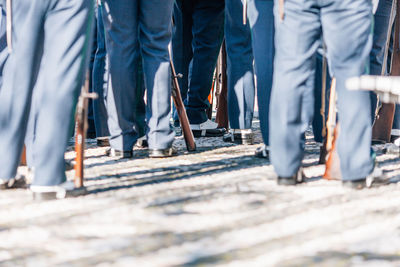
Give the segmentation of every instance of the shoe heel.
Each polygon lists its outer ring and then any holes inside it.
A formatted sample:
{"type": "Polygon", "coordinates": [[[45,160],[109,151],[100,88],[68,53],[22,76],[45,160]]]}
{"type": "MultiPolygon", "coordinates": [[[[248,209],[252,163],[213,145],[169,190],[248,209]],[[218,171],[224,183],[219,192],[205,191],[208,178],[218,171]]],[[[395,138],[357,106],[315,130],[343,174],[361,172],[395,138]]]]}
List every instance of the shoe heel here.
{"type": "Polygon", "coordinates": [[[291,178],[279,178],[277,179],[277,183],[278,185],[287,186],[293,186],[297,184],[297,181],[295,179],[291,178]]]}
{"type": "Polygon", "coordinates": [[[253,145],[254,143],[254,139],[252,138],[245,138],[242,140],[242,144],[245,145],[253,145]]]}
{"type": "Polygon", "coordinates": [[[57,192],[33,192],[33,200],[36,201],[44,201],[53,200],[57,199],[57,192]]]}

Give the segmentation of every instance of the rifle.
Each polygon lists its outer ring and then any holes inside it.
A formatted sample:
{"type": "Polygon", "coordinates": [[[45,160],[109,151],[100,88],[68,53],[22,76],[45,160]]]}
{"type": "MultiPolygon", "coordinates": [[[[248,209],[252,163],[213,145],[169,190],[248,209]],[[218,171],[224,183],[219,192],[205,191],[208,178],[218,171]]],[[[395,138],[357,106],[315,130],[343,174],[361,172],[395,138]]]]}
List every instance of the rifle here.
{"type": "Polygon", "coordinates": [[[334,77],[332,80],[330,92],[329,107],[328,115],[328,119],[326,123],[326,149],[328,153],[331,151],[333,144],[334,134],[337,116],[336,115],[336,104],[337,100],[336,87],[336,80],[334,77]]]}
{"type": "MultiPolygon", "coordinates": [[[[390,39],[392,32],[392,27],[394,20],[395,15],[396,17],[395,22],[395,26],[394,47],[392,57],[391,71],[390,75],[395,76],[400,75],[399,48],[399,38],[400,16],[395,14],[400,14],[399,4],[397,0],[393,0],[391,13],[389,25],[387,33],[387,38],[383,63],[381,75],[385,75],[386,71],[388,56],[388,52],[390,44],[390,39]]],[[[395,104],[391,103],[378,104],[375,121],[373,125],[372,134],[372,140],[380,142],[390,142],[391,132],[393,124],[395,111],[395,104]]]]}
{"type": "Polygon", "coordinates": [[[75,145],[76,159],[75,168],[74,166],[75,172],[74,183],[76,188],[84,188],[83,178],[84,180],[84,158],[85,142],[86,134],[88,126],[88,99],[95,99],[99,96],[95,93],[89,93],[89,70],[86,74],[86,78],[83,86],[82,87],[80,96],[78,100],[75,117],[76,121],[75,145]]]}
{"type": "Polygon", "coordinates": [[[328,154],[327,156],[325,172],[322,178],[329,180],[341,180],[340,161],[339,156],[337,152],[336,146],[336,142],[338,138],[340,129],[338,124],[336,122],[336,104],[337,100],[336,87],[336,79],[333,77],[330,91],[329,108],[328,117],[326,130],[326,139],[325,137],[326,145],[326,150],[328,154]]]}
{"type": "Polygon", "coordinates": [[[327,159],[326,164],[325,172],[323,176],[324,179],[329,180],[341,180],[342,178],[340,167],[340,160],[336,145],[339,137],[340,129],[339,122],[334,129],[334,131],[332,139],[331,149],[327,159]]]}
{"type": "Polygon", "coordinates": [[[21,156],[20,164],[21,166],[25,166],[27,165],[26,152],[26,146],[24,145],[21,156]]]}
{"type": "Polygon", "coordinates": [[[206,111],[206,112],[208,119],[211,119],[212,117],[212,113],[213,109],[214,99],[215,89],[216,89],[218,85],[217,86],[218,74],[216,69],[214,72],[212,85],[210,93],[208,98],[210,105],[210,106],[206,111]]]}
{"type": "Polygon", "coordinates": [[[327,132],[325,111],[326,107],[326,90],[327,70],[327,59],[325,55],[326,53],[326,48],[324,43],[323,47],[324,55],[323,53],[322,70],[322,85],[321,90],[322,88],[321,97],[321,105],[320,114],[322,118],[323,127],[322,130],[322,136],[324,140],[323,144],[320,148],[320,153],[319,164],[325,164],[328,151],[327,152],[326,145],[326,138],[327,132]]]}
{"type": "Polygon", "coordinates": [[[219,55],[217,66],[219,90],[218,91],[219,93],[217,99],[217,105],[216,122],[218,123],[218,127],[221,127],[227,129],[229,128],[228,112],[227,107],[227,75],[226,71],[227,67],[227,58],[225,41],[224,41],[221,48],[220,57],[219,55]]]}
{"type": "Polygon", "coordinates": [[[179,85],[178,78],[182,78],[182,74],[177,74],[173,63],[172,56],[172,49],[170,44],[168,48],[169,51],[170,63],[173,84],[172,89],[172,96],[178,115],[186,145],[188,151],[196,151],[196,144],[194,138],[193,133],[190,127],[189,121],[187,115],[182,99],[179,85]]]}

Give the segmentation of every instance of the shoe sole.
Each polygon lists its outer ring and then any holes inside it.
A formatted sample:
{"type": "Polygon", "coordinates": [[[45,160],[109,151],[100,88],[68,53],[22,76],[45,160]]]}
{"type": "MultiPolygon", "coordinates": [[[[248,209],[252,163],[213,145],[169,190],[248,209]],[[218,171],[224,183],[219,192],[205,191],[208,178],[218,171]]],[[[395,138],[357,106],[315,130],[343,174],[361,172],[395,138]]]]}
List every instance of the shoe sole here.
{"type": "Polygon", "coordinates": [[[125,152],[119,152],[119,151],[117,152],[110,149],[106,151],[106,156],[107,156],[114,158],[121,159],[125,159],[132,158],[133,157],[133,153],[125,152]]]}
{"type": "Polygon", "coordinates": [[[100,147],[109,147],[110,145],[108,141],[99,141],[101,142],[97,141],[97,146],[100,147]]]}
{"type": "Polygon", "coordinates": [[[234,138],[233,142],[231,138],[222,139],[224,140],[222,141],[229,143],[233,143],[243,145],[253,145],[254,143],[254,138],[251,137],[247,138],[238,137],[234,137],[234,138]]]}
{"type": "Polygon", "coordinates": [[[269,159],[269,153],[270,152],[264,150],[262,151],[256,150],[254,154],[255,157],[263,159],[269,159]],[[265,153],[263,152],[265,151],[265,153]]]}
{"type": "Polygon", "coordinates": [[[295,179],[289,178],[279,178],[277,179],[277,183],[278,185],[287,186],[294,186],[298,184],[299,182],[298,183],[295,179]]]}
{"type": "Polygon", "coordinates": [[[28,185],[27,186],[27,182],[25,178],[21,179],[17,179],[12,182],[14,182],[10,187],[9,182],[8,182],[0,184],[0,189],[1,191],[5,190],[22,189],[26,189],[28,185]]]}
{"type": "Polygon", "coordinates": [[[367,188],[367,186],[366,182],[359,182],[355,183],[349,182],[342,182],[342,186],[345,188],[356,190],[361,190],[367,188]]]}
{"type": "Polygon", "coordinates": [[[288,177],[278,177],[277,179],[277,183],[278,185],[287,186],[295,186],[295,185],[303,183],[305,181],[305,177],[303,172],[301,171],[303,170],[299,170],[296,174],[296,176],[288,177]]]}
{"type": "Polygon", "coordinates": [[[219,137],[223,136],[226,132],[225,129],[214,129],[210,130],[210,129],[208,130],[192,130],[193,135],[197,138],[204,137],[219,137]],[[205,133],[203,132],[205,131],[205,133]]]}
{"type": "Polygon", "coordinates": [[[168,155],[156,154],[152,154],[150,155],[149,153],[149,158],[166,158],[171,157],[176,155],[168,155]]]}
{"type": "Polygon", "coordinates": [[[178,154],[176,153],[167,153],[158,151],[154,152],[156,151],[150,151],[149,153],[149,157],[152,158],[165,158],[175,156],[178,154]]]}
{"type": "Polygon", "coordinates": [[[59,199],[69,198],[81,196],[86,195],[88,191],[87,191],[86,187],[79,187],[81,188],[76,188],[72,190],[66,192],[66,194],[61,197],[56,193],[58,192],[33,192],[33,200],[36,201],[47,201],[59,199]]]}
{"type": "Polygon", "coordinates": [[[254,156],[258,158],[265,159],[269,159],[268,153],[267,156],[265,156],[261,153],[256,153],[254,156]]]}
{"type": "Polygon", "coordinates": [[[399,155],[400,153],[400,147],[387,147],[382,150],[383,154],[392,155],[399,155]]]}
{"type": "Polygon", "coordinates": [[[57,193],[55,192],[50,192],[42,193],[44,192],[39,193],[37,192],[33,192],[33,200],[36,201],[43,201],[56,200],[57,198],[57,193]]]}

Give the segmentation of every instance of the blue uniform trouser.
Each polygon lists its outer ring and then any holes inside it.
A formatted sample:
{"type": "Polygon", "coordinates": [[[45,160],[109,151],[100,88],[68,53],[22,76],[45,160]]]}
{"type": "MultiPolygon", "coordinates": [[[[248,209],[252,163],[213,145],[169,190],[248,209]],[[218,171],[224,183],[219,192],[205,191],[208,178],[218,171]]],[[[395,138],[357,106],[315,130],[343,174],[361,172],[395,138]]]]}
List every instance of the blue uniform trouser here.
{"type": "MultiPolygon", "coordinates": [[[[179,85],[181,92],[182,101],[186,100],[189,83],[189,73],[190,63],[192,59],[193,55],[192,44],[192,23],[187,23],[192,21],[191,13],[187,12],[184,12],[184,5],[187,5],[188,1],[180,0],[176,0],[174,4],[173,16],[174,24],[172,39],[173,59],[174,65],[177,73],[182,74],[182,78],[178,79],[179,85]]],[[[178,120],[178,114],[174,106],[173,120],[178,120]]]]}
{"type": "Polygon", "coordinates": [[[83,82],[91,36],[91,21],[93,4],[91,0],[78,1],[62,0],[43,0],[39,1],[23,0],[13,0],[13,50],[5,67],[3,87],[0,93],[0,177],[6,180],[15,176],[20,158],[28,120],[33,88],[37,82],[41,83],[34,89],[40,97],[36,120],[37,130],[33,149],[34,153],[35,177],[33,184],[38,185],[56,185],[65,181],[65,168],[64,155],[69,135],[69,128],[73,117],[75,104],[83,82]]]}
{"type": "Polygon", "coordinates": [[[102,4],[103,19],[106,33],[106,48],[109,60],[109,74],[107,96],[108,126],[110,133],[110,143],[113,148],[118,150],[131,151],[139,135],[135,129],[138,89],[138,64],[139,56],[142,55],[144,78],[147,95],[146,117],[148,129],[147,134],[150,149],[164,149],[171,146],[174,138],[174,134],[171,129],[169,123],[171,104],[171,78],[169,62],[168,45],[171,39],[171,28],[173,0],[122,0],[116,1],[104,0],[102,4]]]}
{"type": "Polygon", "coordinates": [[[227,54],[227,67],[228,89],[228,116],[231,129],[250,129],[252,123],[254,108],[255,90],[253,64],[253,58],[250,27],[248,21],[246,25],[243,24],[243,5],[241,0],[225,0],[225,38],[227,54]]]}
{"type": "Polygon", "coordinates": [[[275,51],[274,42],[274,19],[273,8],[274,4],[272,0],[248,0],[248,16],[250,24],[252,36],[252,46],[254,58],[254,63],[256,76],[257,92],[260,126],[264,143],[269,146],[269,119],[270,99],[274,66],[273,65],[275,51]]]}
{"type": "MultiPolygon", "coordinates": [[[[93,92],[93,77],[92,75],[94,66],[95,56],[97,49],[97,19],[95,15],[94,17],[92,34],[92,42],[90,55],[89,60],[89,67],[88,65],[89,73],[89,92],[93,92]]],[[[97,137],[96,136],[96,130],[94,118],[94,111],[93,100],[89,98],[88,103],[88,120],[87,118],[88,126],[87,133],[85,134],[91,138],[97,137]]],[[[97,7],[96,1],[93,2],[94,7],[94,11],[97,7]]]]}
{"type": "Polygon", "coordinates": [[[97,47],[94,59],[92,77],[92,84],[93,92],[96,92],[98,94],[98,98],[93,101],[94,120],[96,131],[96,137],[104,137],[109,136],[109,132],[107,124],[107,119],[108,119],[106,107],[107,89],[107,77],[108,77],[106,65],[106,54],[105,39],[104,26],[102,18],[102,12],[101,7],[97,7],[97,20],[96,31],[97,47]]]}
{"type": "MultiPolygon", "coordinates": [[[[380,0],[378,6],[377,10],[374,16],[374,27],[373,44],[370,56],[370,73],[373,75],[381,75],[382,70],[382,66],[384,58],[385,47],[387,39],[387,35],[389,24],[390,16],[392,5],[392,0],[380,0]]],[[[389,69],[387,67],[385,72],[387,73],[389,69]]]]}
{"type": "Polygon", "coordinates": [[[224,22],[224,11],[225,5],[224,0],[177,0],[176,2],[174,15],[176,26],[174,34],[173,43],[174,64],[177,72],[187,76],[187,78],[183,78],[181,84],[182,97],[185,101],[185,105],[188,117],[191,124],[198,124],[207,120],[206,110],[209,106],[208,96],[212,85],[213,74],[223,38],[224,22]]]}
{"type": "MultiPolygon", "coordinates": [[[[373,44],[370,56],[370,75],[381,75],[382,71],[385,49],[387,38],[387,34],[389,26],[390,15],[392,6],[392,0],[380,0],[374,18],[373,44]]],[[[377,97],[375,93],[371,92],[371,121],[373,122],[375,118],[375,112],[377,105],[377,97]]],[[[387,64],[385,74],[387,74],[389,70],[389,64],[387,64]]],[[[390,57],[390,54],[387,56],[390,57]]]]}
{"type": "Polygon", "coordinates": [[[372,44],[371,25],[372,8],[370,0],[286,0],[284,21],[280,19],[277,1],[275,7],[276,47],[274,81],[271,98],[270,132],[271,150],[271,160],[277,174],[282,177],[288,177],[294,175],[300,167],[304,152],[304,134],[312,118],[314,97],[313,93],[315,69],[315,56],[320,43],[320,37],[323,31],[328,53],[328,60],[332,71],[337,80],[338,108],[340,119],[341,131],[338,141],[338,151],[340,159],[342,175],[344,180],[351,180],[364,178],[372,172],[373,164],[370,151],[371,143],[370,103],[369,92],[350,91],[345,88],[345,81],[349,78],[365,73],[372,44]]]}
{"type": "Polygon", "coordinates": [[[136,112],[135,131],[136,131],[139,137],[141,137],[145,135],[147,130],[146,123],[146,104],[144,100],[145,92],[146,91],[145,86],[143,69],[143,65],[140,57],[139,63],[138,70],[137,68],[138,73],[137,88],[137,95],[136,112]]]}
{"type": "MultiPolygon", "coordinates": [[[[93,76],[93,91],[99,95],[98,99],[93,100],[94,119],[96,130],[96,137],[109,137],[109,132],[107,122],[108,118],[106,106],[108,77],[106,58],[107,53],[106,48],[104,26],[102,18],[102,10],[100,6],[97,10],[97,47],[94,60],[92,78],[93,76]]],[[[139,84],[138,87],[142,89],[138,91],[137,101],[139,102],[137,105],[137,114],[136,129],[140,137],[141,136],[145,135],[146,126],[145,115],[144,91],[145,92],[142,67],[138,68],[140,80],[138,79],[139,84]]]]}
{"type": "MultiPolygon", "coordinates": [[[[382,71],[385,49],[386,44],[387,40],[387,36],[388,28],[393,25],[389,25],[390,16],[392,5],[392,0],[380,0],[378,6],[377,10],[374,16],[374,25],[373,44],[370,56],[370,63],[371,75],[381,75],[382,71]]],[[[393,125],[393,129],[400,129],[400,105],[396,105],[395,115],[393,125]]],[[[373,121],[375,117],[375,111],[377,102],[377,98],[375,93],[371,93],[371,100],[372,110],[371,117],[373,121]]],[[[386,75],[390,69],[390,64],[386,68],[386,75]]],[[[390,63],[390,52],[388,58],[388,62],[390,63]]],[[[392,32],[392,38],[394,35],[392,32]]]]}

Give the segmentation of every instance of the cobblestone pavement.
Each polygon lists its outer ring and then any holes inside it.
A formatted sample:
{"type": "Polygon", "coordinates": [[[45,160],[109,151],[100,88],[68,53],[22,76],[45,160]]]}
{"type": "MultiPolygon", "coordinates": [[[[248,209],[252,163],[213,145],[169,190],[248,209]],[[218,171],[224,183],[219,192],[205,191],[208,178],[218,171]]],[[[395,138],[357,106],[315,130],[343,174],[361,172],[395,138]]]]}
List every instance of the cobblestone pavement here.
{"type": "MultiPolygon", "coordinates": [[[[223,143],[220,138],[197,139],[198,151],[190,154],[185,151],[181,136],[176,142],[180,156],[168,159],[146,159],[146,150],[135,150],[135,159],[117,161],[105,156],[105,148],[97,148],[89,141],[86,161],[86,184],[89,193],[83,197],[40,203],[32,202],[29,191],[23,190],[0,192],[0,266],[198,266],[302,266],[307,265],[330,266],[400,266],[400,191],[397,182],[400,175],[399,156],[381,155],[381,147],[377,147],[379,164],[392,179],[390,184],[356,192],[343,189],[340,182],[322,180],[323,166],[317,165],[319,147],[308,137],[304,162],[307,183],[296,187],[280,187],[276,185],[273,169],[268,161],[252,157],[256,146],[237,146],[223,143]]],[[[74,152],[67,152],[67,158],[74,158],[74,152]]],[[[257,144],[261,141],[257,126],[257,144]]],[[[73,170],[67,174],[72,179],[73,170]]]]}

